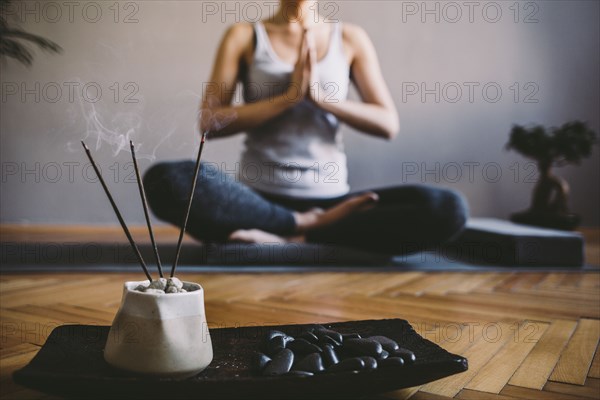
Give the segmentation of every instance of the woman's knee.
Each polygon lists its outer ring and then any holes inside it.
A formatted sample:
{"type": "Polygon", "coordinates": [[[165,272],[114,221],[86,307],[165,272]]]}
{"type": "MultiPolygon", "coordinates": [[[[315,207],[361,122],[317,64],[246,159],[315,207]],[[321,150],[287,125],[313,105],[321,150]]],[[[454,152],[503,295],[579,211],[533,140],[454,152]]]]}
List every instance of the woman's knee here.
{"type": "Polygon", "coordinates": [[[439,188],[436,201],[434,203],[435,208],[434,213],[438,220],[440,232],[444,237],[446,239],[450,239],[463,230],[468,218],[468,205],[464,196],[459,192],[451,189],[439,188]]]}
{"type": "Polygon", "coordinates": [[[429,239],[437,243],[442,242],[454,236],[464,228],[468,217],[468,208],[467,203],[463,195],[454,190],[440,187],[425,185],[408,185],[403,188],[404,194],[415,207],[415,214],[420,218],[423,230],[427,232],[429,239]]]}
{"type": "Polygon", "coordinates": [[[162,162],[154,165],[149,168],[144,175],[143,181],[149,206],[156,216],[164,220],[171,221],[175,210],[179,209],[181,205],[181,197],[180,193],[183,189],[182,187],[182,175],[187,175],[186,171],[188,162],[162,162]]]}
{"type": "Polygon", "coordinates": [[[168,179],[170,172],[171,167],[171,163],[164,162],[152,165],[144,174],[143,178],[143,182],[147,193],[151,191],[153,192],[159,189],[162,185],[168,179]]]}

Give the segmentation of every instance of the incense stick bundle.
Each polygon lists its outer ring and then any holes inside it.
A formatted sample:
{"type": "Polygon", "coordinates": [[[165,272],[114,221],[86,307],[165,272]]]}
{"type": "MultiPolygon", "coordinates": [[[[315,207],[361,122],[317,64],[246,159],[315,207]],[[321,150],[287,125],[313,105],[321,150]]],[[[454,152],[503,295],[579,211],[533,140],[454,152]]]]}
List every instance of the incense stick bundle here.
{"type": "Polygon", "coordinates": [[[127,237],[139,263],[140,263],[148,280],[152,282],[152,278],[148,271],[147,267],[140,252],[138,247],[133,238],[112,196],[91,154],[90,150],[82,140],[81,142],[92,165],[106,194],[117,217],[127,237]]]}
{"type": "Polygon", "coordinates": [[[200,167],[200,162],[203,149],[206,137],[206,131],[202,135],[199,149],[196,161],[194,175],[191,184],[191,188],[188,199],[187,207],[182,224],[179,236],[176,252],[175,258],[171,269],[170,276],[173,277],[178,263],[182,242],[184,234],[186,229],[194,194],[200,167]]]}
{"type": "Polygon", "coordinates": [[[134,145],[132,141],[130,141],[130,145],[133,162],[140,195],[142,203],[146,221],[149,234],[155,257],[160,278],[164,277],[161,263],[152,227],[148,210],[147,200],[136,157],[134,145]]]}

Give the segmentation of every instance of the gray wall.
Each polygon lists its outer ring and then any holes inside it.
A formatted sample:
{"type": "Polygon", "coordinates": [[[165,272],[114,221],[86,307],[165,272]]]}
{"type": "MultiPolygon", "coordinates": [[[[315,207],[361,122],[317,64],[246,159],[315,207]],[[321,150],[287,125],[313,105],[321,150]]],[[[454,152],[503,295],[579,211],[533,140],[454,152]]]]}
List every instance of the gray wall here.
{"type": "MultiPolygon", "coordinates": [[[[549,1],[521,2],[516,9],[513,1],[475,2],[471,11],[464,2],[359,1],[321,2],[335,18],[360,24],[368,31],[379,53],[383,71],[395,99],[401,117],[402,133],[392,142],[376,140],[345,127],[344,134],[353,189],[413,182],[437,183],[463,191],[470,202],[472,215],[502,217],[527,207],[536,173],[526,159],[504,149],[512,123],[556,125],[571,119],[586,119],[596,131],[599,126],[599,3],[594,1],[549,1]],[[439,14],[423,14],[424,3],[429,10],[439,9],[439,14]],[[422,88],[432,90],[422,98],[422,88]]],[[[28,69],[10,60],[2,65],[1,134],[2,187],[0,221],[4,223],[109,224],[117,223],[77,141],[84,139],[92,146],[128,222],[144,223],[127,151],[118,151],[129,137],[138,144],[143,169],[158,160],[193,158],[198,141],[195,119],[203,82],[208,77],[218,42],[227,26],[239,19],[254,19],[256,10],[247,4],[261,5],[265,14],[273,2],[121,1],[118,16],[112,2],[76,3],[70,11],[63,3],[28,2],[22,25],[26,30],[49,37],[64,47],[63,55],[49,55],[38,51],[33,67],[28,69]],[[238,13],[223,14],[224,4],[238,13]]],[[[599,160],[597,151],[579,167],[558,168],[557,172],[569,180],[572,188],[571,208],[584,216],[586,225],[599,225],[599,160]]],[[[242,136],[207,143],[205,160],[224,163],[233,171],[242,146],[242,136]]]]}

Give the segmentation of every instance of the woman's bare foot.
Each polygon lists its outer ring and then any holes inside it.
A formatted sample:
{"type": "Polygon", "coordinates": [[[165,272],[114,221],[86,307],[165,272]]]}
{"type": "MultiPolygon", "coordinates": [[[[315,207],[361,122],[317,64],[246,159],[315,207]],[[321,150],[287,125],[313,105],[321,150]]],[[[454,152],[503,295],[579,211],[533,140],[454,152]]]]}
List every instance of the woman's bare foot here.
{"type": "Polygon", "coordinates": [[[229,242],[283,244],[292,242],[299,243],[304,242],[304,237],[303,233],[311,229],[327,225],[344,218],[351,214],[372,208],[378,200],[378,195],[373,192],[368,192],[351,198],[333,207],[326,210],[315,208],[303,213],[293,213],[296,220],[298,236],[288,237],[283,237],[264,231],[256,229],[242,230],[235,231],[228,237],[229,242]]]}
{"type": "Polygon", "coordinates": [[[337,205],[326,210],[318,209],[312,209],[303,213],[293,213],[296,219],[297,231],[302,233],[315,228],[327,225],[342,219],[354,213],[367,210],[373,207],[379,199],[378,195],[373,192],[368,192],[348,199],[337,205]]]}
{"type": "Polygon", "coordinates": [[[235,231],[229,236],[228,241],[233,242],[249,243],[276,244],[283,244],[293,242],[299,243],[304,241],[304,236],[296,236],[287,238],[278,236],[268,232],[256,229],[242,230],[244,229],[235,231]]]}

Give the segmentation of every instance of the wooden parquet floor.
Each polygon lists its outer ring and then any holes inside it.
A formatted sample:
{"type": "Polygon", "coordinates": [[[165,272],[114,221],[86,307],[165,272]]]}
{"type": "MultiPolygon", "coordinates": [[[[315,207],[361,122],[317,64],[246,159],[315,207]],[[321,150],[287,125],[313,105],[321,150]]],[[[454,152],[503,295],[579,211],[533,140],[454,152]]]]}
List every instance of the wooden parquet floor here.
{"type": "MultiPolygon", "coordinates": [[[[528,399],[581,399],[600,398],[600,274],[596,271],[568,273],[472,273],[366,272],[345,273],[181,274],[183,279],[201,283],[205,290],[206,310],[210,327],[225,327],[269,324],[312,323],[367,319],[406,318],[421,335],[450,351],[469,358],[469,368],[467,372],[421,386],[384,394],[381,399],[486,399],[501,400],[528,399]]],[[[12,372],[30,362],[54,327],[69,323],[109,325],[120,303],[122,282],[126,280],[142,280],[142,272],[135,274],[98,273],[42,274],[0,274],[0,397],[4,399],[48,399],[53,397],[18,386],[11,379],[12,372]]]]}

